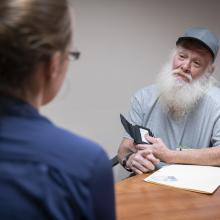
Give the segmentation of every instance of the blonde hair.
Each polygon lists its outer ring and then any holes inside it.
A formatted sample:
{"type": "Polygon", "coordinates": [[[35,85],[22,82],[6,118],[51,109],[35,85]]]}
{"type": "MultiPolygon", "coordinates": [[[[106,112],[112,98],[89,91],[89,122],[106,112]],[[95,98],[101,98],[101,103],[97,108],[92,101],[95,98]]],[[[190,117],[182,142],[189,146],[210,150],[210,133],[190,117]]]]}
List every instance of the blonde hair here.
{"type": "Polygon", "coordinates": [[[0,15],[1,13],[0,22],[0,89],[6,87],[11,89],[16,88],[22,88],[27,80],[31,77],[37,65],[42,62],[48,62],[53,54],[57,51],[64,52],[71,42],[72,35],[70,14],[69,7],[67,0],[1,0],[0,7],[0,15]]]}

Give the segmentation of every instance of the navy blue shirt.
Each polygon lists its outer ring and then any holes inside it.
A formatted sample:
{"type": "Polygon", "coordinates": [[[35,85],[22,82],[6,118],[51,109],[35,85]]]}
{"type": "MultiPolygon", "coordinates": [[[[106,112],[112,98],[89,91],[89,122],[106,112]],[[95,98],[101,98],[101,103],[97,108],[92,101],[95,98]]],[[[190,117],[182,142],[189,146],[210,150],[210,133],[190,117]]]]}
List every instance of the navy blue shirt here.
{"type": "Polygon", "coordinates": [[[106,154],[97,144],[57,127],[44,117],[40,115],[38,111],[30,105],[20,100],[12,98],[0,96],[0,218],[6,220],[45,220],[53,219],[60,220],[73,220],[77,219],[88,220],[115,220],[113,177],[111,166],[106,154]]]}

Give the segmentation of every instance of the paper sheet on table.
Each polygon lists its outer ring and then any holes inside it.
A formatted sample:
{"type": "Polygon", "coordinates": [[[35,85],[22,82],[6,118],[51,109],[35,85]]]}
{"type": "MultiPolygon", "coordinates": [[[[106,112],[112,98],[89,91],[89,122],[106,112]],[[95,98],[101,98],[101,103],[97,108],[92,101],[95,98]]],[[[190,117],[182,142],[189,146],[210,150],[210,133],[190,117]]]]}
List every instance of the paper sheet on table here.
{"type": "Polygon", "coordinates": [[[165,185],[197,192],[211,194],[217,189],[220,184],[220,167],[207,166],[189,165],[168,165],[155,172],[151,175],[144,179],[144,181],[159,184],[165,185]]]}

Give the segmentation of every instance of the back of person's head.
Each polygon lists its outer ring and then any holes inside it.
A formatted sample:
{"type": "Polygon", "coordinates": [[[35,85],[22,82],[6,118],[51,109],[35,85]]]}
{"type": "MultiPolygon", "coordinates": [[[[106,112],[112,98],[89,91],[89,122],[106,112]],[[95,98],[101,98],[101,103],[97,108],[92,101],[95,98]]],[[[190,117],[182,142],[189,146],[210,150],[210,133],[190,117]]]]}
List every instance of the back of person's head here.
{"type": "Polygon", "coordinates": [[[39,63],[48,62],[52,56],[57,51],[64,52],[71,42],[72,35],[71,28],[71,19],[67,0],[1,0],[0,5],[0,83],[0,91],[10,91],[23,88],[31,77],[39,63]]]}

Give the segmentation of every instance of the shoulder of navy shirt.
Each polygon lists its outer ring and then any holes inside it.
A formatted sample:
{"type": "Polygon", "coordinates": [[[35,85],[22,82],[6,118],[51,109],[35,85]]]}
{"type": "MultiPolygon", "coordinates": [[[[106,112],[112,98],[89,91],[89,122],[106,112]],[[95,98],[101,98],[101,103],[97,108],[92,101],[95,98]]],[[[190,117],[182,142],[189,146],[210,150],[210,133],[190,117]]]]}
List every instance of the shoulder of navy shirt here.
{"type": "MultiPolygon", "coordinates": [[[[15,183],[22,185],[21,189],[26,190],[31,195],[30,198],[36,198],[43,203],[48,211],[47,218],[52,219],[48,216],[55,216],[59,219],[70,219],[74,217],[81,219],[115,219],[114,206],[113,180],[111,166],[110,162],[105,152],[98,144],[56,126],[46,118],[41,115],[36,109],[27,103],[13,98],[0,96],[0,161],[2,165],[0,169],[0,183],[7,176],[7,172],[14,176],[15,183]],[[62,211],[57,206],[57,200],[60,199],[60,191],[62,191],[62,195],[68,202],[61,205],[62,211]],[[96,207],[105,196],[107,197],[106,206],[96,207]],[[55,199],[55,194],[59,191],[59,196],[55,199]],[[72,201],[72,209],[67,204],[72,201]],[[109,193],[105,193],[108,186],[109,193]],[[54,201],[50,201],[52,195],[54,201]],[[23,181],[20,179],[23,174],[23,181]],[[110,215],[108,218],[106,212],[110,215]],[[68,216],[71,218],[63,218],[68,216]],[[42,187],[41,190],[38,186],[42,187]]],[[[2,195],[3,199],[8,200],[9,191],[6,196],[2,195]]],[[[24,207],[29,208],[27,203],[23,202],[24,207]]],[[[37,217],[43,219],[43,214],[37,217]]],[[[31,216],[26,213],[27,219],[31,216]]],[[[18,202],[21,198],[17,196],[18,202]]],[[[21,219],[25,219],[24,214],[21,219]]],[[[2,214],[1,207],[0,212],[2,214]]]]}

